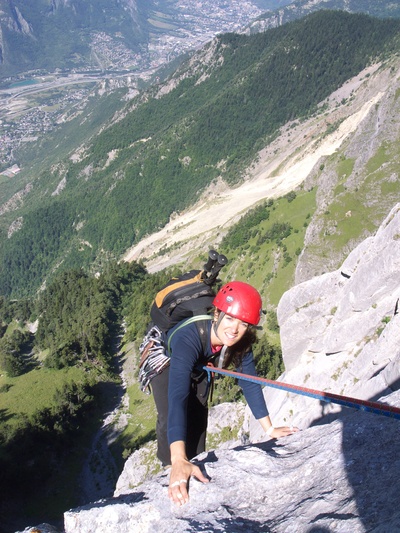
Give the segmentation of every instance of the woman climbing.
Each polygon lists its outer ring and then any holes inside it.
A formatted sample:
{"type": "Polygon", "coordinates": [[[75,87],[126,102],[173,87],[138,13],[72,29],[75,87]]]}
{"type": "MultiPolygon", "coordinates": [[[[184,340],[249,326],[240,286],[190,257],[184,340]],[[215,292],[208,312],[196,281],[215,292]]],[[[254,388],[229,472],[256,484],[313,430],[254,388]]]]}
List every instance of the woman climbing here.
{"type": "MultiPolygon", "coordinates": [[[[212,321],[208,321],[192,323],[179,328],[179,324],[169,331],[171,355],[170,366],[152,380],[152,388],[158,414],[157,429],[158,457],[165,466],[171,465],[169,496],[175,504],[182,505],[188,501],[188,482],[192,476],[205,483],[209,482],[198,466],[189,461],[205,449],[208,413],[207,400],[209,386],[207,373],[202,370],[204,365],[211,361],[224,368],[234,365],[239,372],[255,376],[256,372],[252,350],[252,345],[256,338],[255,327],[259,322],[262,309],[261,296],[255,288],[245,282],[233,281],[223,286],[218,292],[213,301],[214,308],[212,321]]],[[[258,420],[266,434],[274,438],[278,438],[292,434],[298,428],[280,427],[273,427],[268,412],[261,385],[243,380],[239,380],[247,402],[254,416],[258,420]]]]}

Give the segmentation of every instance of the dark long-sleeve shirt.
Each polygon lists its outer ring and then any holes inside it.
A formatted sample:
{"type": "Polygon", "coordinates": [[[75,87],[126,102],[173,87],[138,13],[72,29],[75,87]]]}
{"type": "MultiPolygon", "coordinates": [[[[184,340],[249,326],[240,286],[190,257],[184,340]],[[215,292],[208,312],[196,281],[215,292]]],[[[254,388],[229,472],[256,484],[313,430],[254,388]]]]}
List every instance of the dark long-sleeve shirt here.
{"type": "MultiPolygon", "coordinates": [[[[176,441],[186,441],[187,421],[187,401],[190,390],[192,372],[199,364],[203,364],[214,355],[211,346],[211,320],[207,328],[207,334],[206,353],[204,351],[196,323],[189,324],[176,331],[172,337],[170,345],[171,353],[168,399],[168,440],[169,444],[176,441]]],[[[262,387],[258,384],[243,380],[238,381],[243,391],[247,402],[255,418],[259,419],[269,415],[262,391],[262,387]]],[[[244,356],[239,372],[256,376],[256,370],[252,350],[244,356]]],[[[170,335],[178,325],[167,334],[170,335]]]]}

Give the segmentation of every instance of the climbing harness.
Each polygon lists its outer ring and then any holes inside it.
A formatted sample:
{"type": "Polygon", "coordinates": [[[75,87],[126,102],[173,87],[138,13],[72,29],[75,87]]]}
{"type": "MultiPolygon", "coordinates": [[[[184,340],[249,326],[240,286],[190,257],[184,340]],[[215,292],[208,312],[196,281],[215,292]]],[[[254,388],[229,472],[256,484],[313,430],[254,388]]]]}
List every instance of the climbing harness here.
{"type": "Polygon", "coordinates": [[[280,382],[227,370],[214,367],[211,363],[203,368],[211,375],[215,373],[236,378],[242,380],[253,382],[266,386],[310,397],[329,403],[333,403],[352,408],[368,412],[393,418],[400,419],[400,408],[378,402],[353,398],[308,388],[280,382]]]}

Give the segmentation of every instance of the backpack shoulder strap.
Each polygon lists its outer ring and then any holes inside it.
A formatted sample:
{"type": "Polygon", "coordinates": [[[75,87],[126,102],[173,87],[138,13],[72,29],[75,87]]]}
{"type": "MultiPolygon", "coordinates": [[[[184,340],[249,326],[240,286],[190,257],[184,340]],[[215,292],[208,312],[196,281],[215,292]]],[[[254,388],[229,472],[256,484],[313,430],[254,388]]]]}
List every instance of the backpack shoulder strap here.
{"type": "MultiPolygon", "coordinates": [[[[168,342],[167,349],[170,354],[170,346],[171,340],[173,336],[177,331],[186,326],[194,322],[198,322],[207,320],[208,321],[212,320],[212,317],[209,315],[196,315],[185,320],[175,329],[169,337],[168,342]]],[[[197,324],[197,328],[199,332],[202,344],[204,351],[206,348],[206,328],[201,328],[199,323],[197,324]]]]}
{"type": "Polygon", "coordinates": [[[207,348],[208,337],[207,332],[207,322],[213,318],[209,317],[206,323],[205,319],[202,321],[196,321],[196,325],[201,341],[203,352],[205,355],[207,348]]]}

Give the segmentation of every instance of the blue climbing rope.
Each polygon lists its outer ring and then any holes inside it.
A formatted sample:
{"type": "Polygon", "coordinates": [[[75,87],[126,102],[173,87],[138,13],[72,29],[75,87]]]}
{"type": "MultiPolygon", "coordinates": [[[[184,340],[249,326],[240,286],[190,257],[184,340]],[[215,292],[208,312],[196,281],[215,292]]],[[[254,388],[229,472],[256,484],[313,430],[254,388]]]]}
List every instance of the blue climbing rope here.
{"type": "Polygon", "coordinates": [[[217,368],[210,364],[203,368],[208,372],[209,376],[215,373],[236,378],[242,380],[258,383],[258,384],[313,398],[329,403],[333,403],[352,408],[368,412],[393,418],[400,419],[400,408],[379,402],[358,399],[294,385],[271,380],[264,378],[249,375],[233,371],[217,368]]]}

